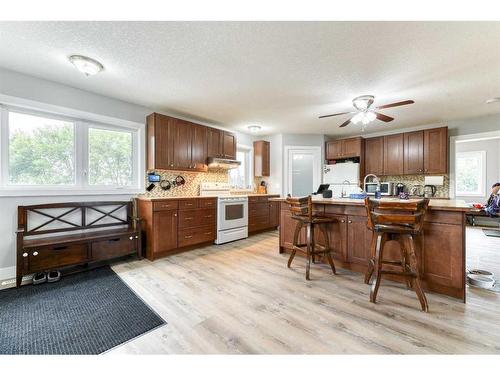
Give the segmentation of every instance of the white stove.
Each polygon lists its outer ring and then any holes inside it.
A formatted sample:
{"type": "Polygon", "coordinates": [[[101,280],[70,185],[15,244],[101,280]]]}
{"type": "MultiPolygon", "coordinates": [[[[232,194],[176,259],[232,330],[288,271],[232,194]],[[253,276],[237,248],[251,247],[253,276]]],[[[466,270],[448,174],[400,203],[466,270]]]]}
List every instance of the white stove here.
{"type": "Polygon", "coordinates": [[[217,237],[215,243],[220,244],[248,237],[248,198],[245,196],[235,195],[231,195],[231,186],[227,183],[203,182],[200,187],[200,196],[213,196],[217,197],[217,237]]]}

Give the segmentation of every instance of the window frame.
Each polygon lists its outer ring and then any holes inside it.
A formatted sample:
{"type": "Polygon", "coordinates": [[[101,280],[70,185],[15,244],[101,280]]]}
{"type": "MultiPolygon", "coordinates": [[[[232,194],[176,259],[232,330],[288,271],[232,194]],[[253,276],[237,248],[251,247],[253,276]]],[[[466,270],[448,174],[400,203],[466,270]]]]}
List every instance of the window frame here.
{"type": "Polygon", "coordinates": [[[145,184],[144,179],[144,166],[145,146],[143,146],[145,134],[143,124],[124,121],[118,119],[104,118],[103,122],[97,121],[101,116],[89,114],[87,118],[83,116],[76,117],[46,110],[22,107],[0,103],[0,196],[35,196],[117,194],[135,194],[143,192],[145,184]],[[75,175],[74,184],[68,185],[13,185],[9,183],[9,112],[12,112],[71,122],[74,124],[74,141],[75,175]],[[133,185],[129,186],[107,185],[89,185],[88,180],[88,164],[89,158],[88,137],[90,128],[130,132],[132,136],[132,150],[133,166],[132,171],[133,185]]]}
{"type": "Polygon", "coordinates": [[[460,151],[456,152],[455,159],[455,195],[461,197],[482,197],[486,196],[487,175],[486,172],[487,165],[486,152],[485,150],[478,150],[476,151],[460,151]],[[471,192],[463,192],[458,190],[458,159],[468,155],[480,155],[480,160],[481,166],[480,171],[479,192],[469,193],[471,192]]]}
{"type": "MultiPolygon", "coordinates": [[[[238,153],[238,151],[246,153],[245,170],[245,179],[246,185],[244,188],[236,187],[231,186],[233,189],[243,191],[249,191],[253,189],[254,176],[253,175],[253,147],[241,144],[237,144],[236,153],[238,153]]],[[[229,175],[229,179],[231,178],[229,175]]]]}

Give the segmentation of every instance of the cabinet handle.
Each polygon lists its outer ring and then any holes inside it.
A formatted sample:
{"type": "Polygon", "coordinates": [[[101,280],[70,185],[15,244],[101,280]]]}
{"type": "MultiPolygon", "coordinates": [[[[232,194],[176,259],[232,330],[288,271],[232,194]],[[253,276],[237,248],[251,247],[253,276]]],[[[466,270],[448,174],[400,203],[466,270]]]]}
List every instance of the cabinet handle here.
{"type": "Polygon", "coordinates": [[[345,220],[341,220],[341,223],[345,223],[345,220]]]}
{"type": "Polygon", "coordinates": [[[191,235],[187,236],[184,236],[185,239],[188,239],[194,237],[191,235]]]}
{"type": "Polygon", "coordinates": [[[130,236],[129,239],[132,240],[135,238],[132,236],[130,236]]]}
{"type": "Polygon", "coordinates": [[[26,252],[22,254],[23,257],[27,257],[28,256],[28,252],[27,254],[26,252]]]}
{"type": "Polygon", "coordinates": [[[347,222],[350,224],[353,222],[350,220],[347,222]]]}
{"type": "Polygon", "coordinates": [[[140,237],[136,236],[134,237],[137,239],[140,237]]]}
{"type": "Polygon", "coordinates": [[[213,233],[211,232],[205,232],[204,235],[210,235],[213,233]]]}
{"type": "Polygon", "coordinates": [[[35,256],[39,255],[38,254],[37,250],[36,252],[35,250],[32,255],[35,256]]]}
{"type": "Polygon", "coordinates": [[[174,213],[174,217],[177,217],[177,213],[174,213]]]}
{"type": "Polygon", "coordinates": [[[171,162],[170,167],[174,167],[174,164],[172,163],[171,162]]]}
{"type": "Polygon", "coordinates": [[[205,218],[210,218],[214,216],[211,215],[206,215],[205,218]]]}
{"type": "Polygon", "coordinates": [[[185,219],[186,221],[194,219],[191,217],[186,217],[185,219]]]}

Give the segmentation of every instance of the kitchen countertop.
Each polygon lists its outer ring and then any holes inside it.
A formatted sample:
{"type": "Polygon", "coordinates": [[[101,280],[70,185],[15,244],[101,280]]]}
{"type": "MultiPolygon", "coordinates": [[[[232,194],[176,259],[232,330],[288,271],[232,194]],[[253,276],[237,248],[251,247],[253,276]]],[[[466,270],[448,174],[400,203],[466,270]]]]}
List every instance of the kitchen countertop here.
{"type": "MultiPolygon", "coordinates": [[[[189,199],[193,199],[197,198],[201,199],[216,198],[215,196],[177,196],[159,197],[155,197],[139,196],[136,198],[143,200],[153,201],[162,200],[174,200],[189,199]]],[[[249,197],[260,196],[266,196],[279,197],[279,194],[262,194],[253,193],[249,194],[233,194],[230,196],[245,196],[249,197]]]]}
{"type": "MultiPolygon", "coordinates": [[[[430,199],[429,209],[433,210],[452,211],[462,211],[467,212],[471,210],[471,209],[465,201],[461,200],[456,200],[434,199],[430,199]]],[[[347,205],[364,206],[364,199],[336,198],[331,198],[313,197],[313,203],[319,204],[342,205],[347,205]]],[[[419,199],[402,200],[398,198],[382,198],[382,201],[389,201],[405,203],[409,203],[418,201],[419,199]]],[[[278,201],[282,202],[286,200],[286,198],[271,198],[272,201],[278,201]]]]}

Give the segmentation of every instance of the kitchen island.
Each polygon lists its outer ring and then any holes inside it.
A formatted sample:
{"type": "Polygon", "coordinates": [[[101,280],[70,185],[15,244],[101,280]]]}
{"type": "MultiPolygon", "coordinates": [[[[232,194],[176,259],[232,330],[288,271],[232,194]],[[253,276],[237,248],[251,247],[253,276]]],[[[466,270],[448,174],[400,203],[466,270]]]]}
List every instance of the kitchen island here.
{"type": "MultiPolygon", "coordinates": [[[[424,233],[420,240],[420,250],[417,254],[420,266],[420,272],[424,287],[428,291],[436,292],[465,300],[465,214],[471,209],[464,201],[458,200],[431,199],[428,211],[425,218],[424,233]]],[[[328,226],[330,245],[336,266],[362,273],[366,271],[371,252],[370,248],[372,233],[367,227],[367,215],[363,200],[343,198],[319,198],[313,197],[313,209],[316,213],[335,219],[328,226]]],[[[280,202],[279,252],[288,252],[292,249],[293,235],[296,223],[284,198],[272,199],[280,202]]],[[[397,242],[389,241],[385,253],[388,260],[399,260],[399,250],[397,242]]],[[[318,231],[315,235],[318,243],[324,243],[324,239],[318,231]]],[[[396,198],[382,198],[386,200],[395,200],[403,202],[411,202],[412,200],[402,201],[396,198]]],[[[305,231],[303,229],[301,242],[305,239],[305,231]]],[[[390,277],[396,281],[403,281],[395,277],[390,277]]]]}

